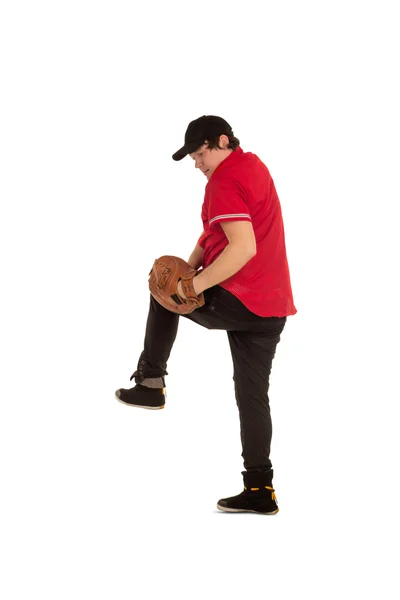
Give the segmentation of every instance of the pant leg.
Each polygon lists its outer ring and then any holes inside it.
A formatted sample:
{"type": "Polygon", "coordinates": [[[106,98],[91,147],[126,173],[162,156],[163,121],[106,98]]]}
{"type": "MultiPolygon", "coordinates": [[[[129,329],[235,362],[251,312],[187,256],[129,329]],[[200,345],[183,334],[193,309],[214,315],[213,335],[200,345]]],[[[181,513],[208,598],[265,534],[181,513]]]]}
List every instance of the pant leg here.
{"type": "Polygon", "coordinates": [[[135,382],[140,383],[143,379],[153,377],[163,377],[168,374],[167,369],[167,362],[177,335],[180,316],[184,317],[208,329],[227,329],[232,322],[225,315],[215,311],[213,303],[216,294],[223,292],[219,286],[215,286],[204,291],[205,305],[186,315],[180,315],[167,310],[156,301],[151,294],[144,341],[144,348],[139,358],[136,370],[131,377],[131,381],[135,376],[135,382]]]}
{"type": "Polygon", "coordinates": [[[137,364],[137,369],[130,378],[135,378],[135,382],[139,383],[146,378],[163,377],[168,374],[167,370],[167,362],[177,335],[180,316],[184,317],[208,329],[224,329],[227,325],[222,315],[215,316],[214,309],[212,303],[217,285],[205,291],[205,305],[187,315],[180,315],[167,310],[162,306],[150,295],[150,302],[145,334],[144,347],[137,364]]]}
{"type": "Polygon", "coordinates": [[[135,382],[139,383],[146,378],[158,377],[162,377],[168,374],[166,369],[168,360],[177,334],[179,322],[179,315],[169,311],[163,307],[150,295],[150,304],[145,333],[144,348],[138,360],[137,369],[133,374],[131,378],[135,377],[135,382]]]}
{"type": "Polygon", "coordinates": [[[286,317],[265,319],[262,325],[253,331],[227,331],[232,357],[234,369],[234,383],[235,395],[239,413],[242,448],[242,456],[244,460],[244,467],[248,472],[261,471],[267,471],[273,467],[270,458],[270,452],[272,433],[272,425],[269,400],[269,379],[273,360],[280,337],[286,322],[286,317]]]}
{"type": "MultiPolygon", "coordinates": [[[[272,433],[272,428],[268,393],[270,372],[277,345],[286,322],[286,317],[261,318],[251,313],[235,298],[217,286],[205,291],[206,305],[185,317],[208,329],[223,329],[227,331],[234,368],[235,395],[240,417],[240,428],[244,466],[247,471],[268,471],[272,465],[269,457],[272,433]]],[[[144,347],[139,359],[137,371],[132,375],[137,383],[148,377],[157,377],[167,375],[166,367],[177,333],[180,316],[165,309],[150,296],[150,305],[146,328],[144,347]]]]}

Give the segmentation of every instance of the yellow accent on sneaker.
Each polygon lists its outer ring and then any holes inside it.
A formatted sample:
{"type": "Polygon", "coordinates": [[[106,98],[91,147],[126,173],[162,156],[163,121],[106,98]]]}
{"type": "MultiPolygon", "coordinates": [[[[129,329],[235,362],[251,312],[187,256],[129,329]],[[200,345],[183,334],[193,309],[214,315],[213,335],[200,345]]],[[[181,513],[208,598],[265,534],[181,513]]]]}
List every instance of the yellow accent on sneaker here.
{"type": "Polygon", "coordinates": [[[256,487],[258,488],[250,488],[250,491],[257,491],[261,488],[256,487]]]}
{"type": "Polygon", "coordinates": [[[267,486],[265,486],[265,488],[271,490],[272,492],[272,500],[277,500],[275,492],[273,487],[267,486]]]}

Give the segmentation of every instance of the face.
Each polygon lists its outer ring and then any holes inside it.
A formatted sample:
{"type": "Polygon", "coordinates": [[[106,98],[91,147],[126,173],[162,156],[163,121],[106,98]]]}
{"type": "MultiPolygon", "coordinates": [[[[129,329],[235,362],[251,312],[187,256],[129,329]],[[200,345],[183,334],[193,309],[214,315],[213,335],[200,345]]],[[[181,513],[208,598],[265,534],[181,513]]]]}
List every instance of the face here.
{"type": "Polygon", "coordinates": [[[208,149],[208,145],[207,142],[190,155],[195,164],[195,168],[200,169],[207,179],[208,181],[219,164],[233,151],[230,149],[225,149],[230,141],[226,136],[220,136],[220,145],[224,149],[208,149]]]}

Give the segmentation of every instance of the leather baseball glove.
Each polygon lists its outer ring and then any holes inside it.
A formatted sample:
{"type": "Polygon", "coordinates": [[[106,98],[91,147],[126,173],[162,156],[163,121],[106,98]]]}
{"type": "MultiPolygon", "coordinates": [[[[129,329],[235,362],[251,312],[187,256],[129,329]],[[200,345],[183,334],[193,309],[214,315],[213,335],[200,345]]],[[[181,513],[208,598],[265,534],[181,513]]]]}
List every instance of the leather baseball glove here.
{"type": "Polygon", "coordinates": [[[154,262],[152,269],[149,274],[149,286],[150,292],[157,302],[169,311],[181,314],[188,314],[205,304],[204,294],[197,295],[194,290],[193,281],[198,272],[182,259],[174,256],[162,256],[154,262]],[[178,292],[178,282],[182,280],[182,291],[188,298],[181,297],[178,292]]]}

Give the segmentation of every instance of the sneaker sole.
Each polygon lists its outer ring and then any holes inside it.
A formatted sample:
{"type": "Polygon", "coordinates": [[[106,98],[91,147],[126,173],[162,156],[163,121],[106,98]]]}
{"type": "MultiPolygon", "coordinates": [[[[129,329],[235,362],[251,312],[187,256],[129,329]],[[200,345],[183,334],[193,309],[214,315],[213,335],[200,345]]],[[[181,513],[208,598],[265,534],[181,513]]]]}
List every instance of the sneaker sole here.
{"type": "Polygon", "coordinates": [[[115,398],[121,403],[127,406],[136,407],[151,410],[157,410],[164,409],[165,407],[165,405],[164,405],[157,407],[153,407],[147,406],[137,405],[130,403],[125,402],[122,400],[115,394],[115,398]]]}
{"type": "Polygon", "coordinates": [[[217,504],[217,508],[222,511],[225,512],[231,512],[235,513],[240,512],[249,512],[257,514],[270,515],[274,515],[278,513],[279,512],[279,508],[272,512],[264,512],[256,511],[248,509],[235,509],[219,506],[221,505],[217,504]]]}

